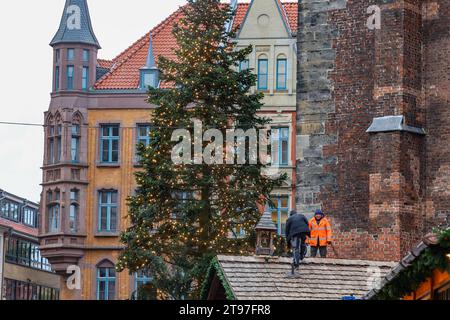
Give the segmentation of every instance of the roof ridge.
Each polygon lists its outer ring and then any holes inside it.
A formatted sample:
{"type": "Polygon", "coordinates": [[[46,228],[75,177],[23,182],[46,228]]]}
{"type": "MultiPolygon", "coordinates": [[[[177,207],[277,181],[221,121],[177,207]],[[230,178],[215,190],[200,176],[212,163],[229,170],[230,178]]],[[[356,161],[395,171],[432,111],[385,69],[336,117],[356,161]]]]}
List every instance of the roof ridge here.
{"type": "MultiPolygon", "coordinates": [[[[352,259],[344,259],[322,258],[306,258],[304,262],[306,264],[320,264],[349,265],[372,266],[379,266],[390,267],[396,265],[396,262],[392,261],[383,261],[352,259]]],[[[250,255],[248,256],[224,255],[218,255],[218,259],[228,260],[233,261],[242,261],[258,263],[264,261],[271,262],[291,263],[292,258],[284,257],[271,257],[250,255]]]]}
{"type": "Polygon", "coordinates": [[[163,28],[166,25],[174,19],[181,11],[186,5],[178,7],[179,8],[158,24],[143,36],[131,45],[112,60],[114,64],[110,71],[98,80],[93,86],[96,87],[106,80],[111,74],[129,60],[133,55],[150,41],[149,36],[151,32],[154,36],[158,34],[163,28]],[[126,56],[119,61],[115,60],[122,56],[126,56]]]}

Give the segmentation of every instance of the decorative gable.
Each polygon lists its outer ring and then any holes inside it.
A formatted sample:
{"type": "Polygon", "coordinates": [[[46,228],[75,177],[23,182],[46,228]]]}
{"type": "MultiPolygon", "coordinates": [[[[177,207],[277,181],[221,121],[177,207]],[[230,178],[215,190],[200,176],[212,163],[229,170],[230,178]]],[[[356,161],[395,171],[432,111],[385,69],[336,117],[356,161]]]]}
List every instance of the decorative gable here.
{"type": "Polygon", "coordinates": [[[256,38],[260,39],[269,38],[287,38],[292,36],[291,31],[284,7],[279,0],[252,0],[239,32],[238,34],[238,38],[243,39],[252,39],[256,38]]]}

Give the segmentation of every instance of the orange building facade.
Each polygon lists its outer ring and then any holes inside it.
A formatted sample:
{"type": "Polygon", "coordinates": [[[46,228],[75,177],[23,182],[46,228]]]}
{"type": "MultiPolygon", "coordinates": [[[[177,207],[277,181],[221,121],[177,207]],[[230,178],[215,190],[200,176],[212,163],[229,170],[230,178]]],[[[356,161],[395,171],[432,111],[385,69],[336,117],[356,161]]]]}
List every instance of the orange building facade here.
{"type": "Polygon", "coordinates": [[[409,295],[404,297],[404,300],[450,300],[450,275],[446,272],[435,270],[432,276],[423,283],[422,283],[418,289],[409,295]]]}

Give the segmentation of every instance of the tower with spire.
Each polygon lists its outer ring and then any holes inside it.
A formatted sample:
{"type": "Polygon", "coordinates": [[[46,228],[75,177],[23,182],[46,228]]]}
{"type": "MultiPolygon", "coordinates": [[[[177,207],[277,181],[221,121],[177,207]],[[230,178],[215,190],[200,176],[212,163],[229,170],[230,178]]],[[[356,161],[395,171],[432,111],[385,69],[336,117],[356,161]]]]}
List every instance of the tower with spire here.
{"type": "Polygon", "coordinates": [[[58,30],[50,44],[53,48],[54,52],[54,75],[53,92],[56,93],[62,91],[87,91],[92,87],[96,80],[97,52],[101,48],[93,30],[88,7],[87,0],[66,0],[64,9],[58,30]]]}
{"type": "MultiPolygon", "coordinates": [[[[100,46],[92,27],[87,0],[66,0],[59,27],[50,44],[53,49],[53,78],[51,100],[49,109],[45,114],[45,148],[43,164],[43,177],[41,203],[40,241],[42,254],[49,260],[55,272],[67,278],[68,267],[79,264],[85,253],[86,236],[88,227],[86,223],[86,196],[88,188],[88,101],[96,81],[97,55],[100,46]]],[[[67,290],[61,295],[66,298],[81,299],[80,290],[67,290]]],[[[61,288],[64,288],[66,278],[62,277],[61,288]]]]}

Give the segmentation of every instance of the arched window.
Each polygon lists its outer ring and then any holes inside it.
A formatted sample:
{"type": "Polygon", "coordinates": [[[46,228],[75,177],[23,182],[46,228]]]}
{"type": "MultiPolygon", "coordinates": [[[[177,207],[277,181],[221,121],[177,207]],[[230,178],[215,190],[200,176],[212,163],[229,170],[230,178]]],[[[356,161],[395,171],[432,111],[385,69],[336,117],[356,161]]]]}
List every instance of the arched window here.
{"type": "Polygon", "coordinates": [[[277,59],[277,68],[276,85],[276,89],[279,90],[286,90],[287,88],[287,60],[285,56],[283,55],[279,55],[277,59]]]}
{"type": "Polygon", "coordinates": [[[46,124],[47,128],[48,146],[47,152],[48,158],[48,164],[54,164],[60,162],[61,158],[62,150],[62,123],[60,115],[56,115],[54,119],[51,115],[46,124]]]}
{"type": "Polygon", "coordinates": [[[69,211],[69,230],[74,233],[78,232],[79,216],[79,190],[73,188],[70,192],[70,199],[71,203],[69,211]]]}
{"type": "Polygon", "coordinates": [[[60,202],[59,204],[60,198],[60,191],[58,190],[53,191],[55,192],[49,192],[47,193],[48,197],[47,214],[48,228],[48,232],[56,232],[60,231],[60,202]]]}
{"type": "Polygon", "coordinates": [[[72,163],[78,163],[80,160],[80,151],[81,131],[81,127],[82,119],[81,115],[77,112],[74,116],[72,121],[71,132],[71,159],[72,163]]]}
{"type": "Polygon", "coordinates": [[[96,289],[97,295],[97,300],[115,300],[116,273],[115,268],[113,263],[109,260],[105,260],[97,265],[96,289]]]}
{"type": "Polygon", "coordinates": [[[149,270],[142,270],[135,273],[135,290],[132,298],[135,300],[156,300],[157,296],[157,291],[153,284],[153,279],[149,270]]]}
{"type": "Polygon", "coordinates": [[[258,90],[268,90],[268,60],[267,56],[263,55],[260,55],[258,59],[258,71],[257,84],[258,90]]]}

